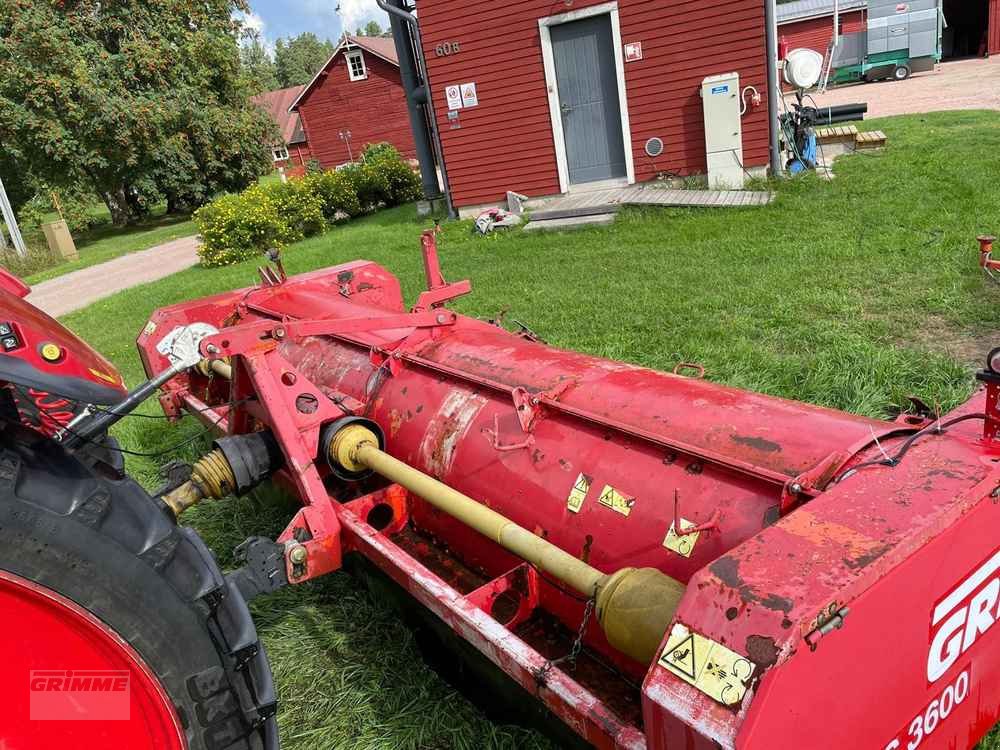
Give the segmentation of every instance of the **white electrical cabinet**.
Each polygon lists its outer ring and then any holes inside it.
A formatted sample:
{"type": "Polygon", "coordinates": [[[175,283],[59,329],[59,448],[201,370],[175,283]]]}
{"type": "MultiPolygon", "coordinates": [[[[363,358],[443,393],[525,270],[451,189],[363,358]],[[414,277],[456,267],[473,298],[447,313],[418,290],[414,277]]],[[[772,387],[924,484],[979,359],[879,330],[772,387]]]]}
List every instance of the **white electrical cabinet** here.
{"type": "Polygon", "coordinates": [[[709,188],[714,189],[741,189],[744,185],[744,177],[741,118],[741,99],[738,73],[733,72],[709,77],[703,80],[701,93],[703,102],[709,188]]]}

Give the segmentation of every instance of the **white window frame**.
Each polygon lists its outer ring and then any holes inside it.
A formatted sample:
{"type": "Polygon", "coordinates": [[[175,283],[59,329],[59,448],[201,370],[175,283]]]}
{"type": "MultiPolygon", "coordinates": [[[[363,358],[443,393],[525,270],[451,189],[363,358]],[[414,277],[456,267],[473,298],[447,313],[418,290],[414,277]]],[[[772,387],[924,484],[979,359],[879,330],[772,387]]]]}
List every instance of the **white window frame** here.
{"type": "Polygon", "coordinates": [[[625,65],[619,13],[617,2],[607,2],[598,5],[538,19],[544,68],[560,186],[560,192],[567,193],[570,189],[567,153],[563,128],[550,27],[607,13],[610,17],[617,75],[622,134],[624,144],[627,184],[634,184],[636,180],[624,69],[625,65]]]}
{"type": "Polygon", "coordinates": [[[367,80],[367,67],[362,50],[352,50],[345,52],[345,59],[347,64],[349,76],[351,81],[367,80]],[[354,65],[355,61],[360,61],[361,73],[356,75],[354,65]]]}
{"type": "Polygon", "coordinates": [[[273,162],[286,161],[290,158],[287,146],[281,145],[277,145],[272,148],[273,162]],[[284,156],[280,156],[283,152],[284,156]]]}

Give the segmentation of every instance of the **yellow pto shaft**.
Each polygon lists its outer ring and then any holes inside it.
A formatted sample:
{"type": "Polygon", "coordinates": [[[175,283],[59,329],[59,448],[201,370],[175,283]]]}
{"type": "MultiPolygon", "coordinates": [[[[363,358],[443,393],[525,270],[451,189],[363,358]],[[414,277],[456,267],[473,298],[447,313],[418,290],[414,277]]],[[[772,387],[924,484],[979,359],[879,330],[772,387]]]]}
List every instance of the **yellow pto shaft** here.
{"type": "Polygon", "coordinates": [[[348,472],[371,470],[408,490],[443,512],[462,522],[586,597],[594,597],[599,621],[611,645],[640,662],[647,663],[652,661],[685,590],[682,583],[653,568],[624,568],[612,574],[605,574],[491,509],[435,479],[394,458],[380,449],[377,436],[363,424],[350,424],[341,429],[330,442],[330,459],[348,472]]]}

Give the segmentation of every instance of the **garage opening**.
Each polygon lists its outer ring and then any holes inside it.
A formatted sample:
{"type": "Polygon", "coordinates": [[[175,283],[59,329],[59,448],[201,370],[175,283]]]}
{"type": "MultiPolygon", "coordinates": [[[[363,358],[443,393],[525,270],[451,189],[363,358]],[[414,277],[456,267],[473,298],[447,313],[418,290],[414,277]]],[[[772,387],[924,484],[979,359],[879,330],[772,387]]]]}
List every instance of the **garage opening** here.
{"type": "Polygon", "coordinates": [[[988,54],[989,8],[990,0],[943,0],[943,12],[948,26],[943,30],[942,46],[943,60],[967,57],[982,57],[988,54]]]}

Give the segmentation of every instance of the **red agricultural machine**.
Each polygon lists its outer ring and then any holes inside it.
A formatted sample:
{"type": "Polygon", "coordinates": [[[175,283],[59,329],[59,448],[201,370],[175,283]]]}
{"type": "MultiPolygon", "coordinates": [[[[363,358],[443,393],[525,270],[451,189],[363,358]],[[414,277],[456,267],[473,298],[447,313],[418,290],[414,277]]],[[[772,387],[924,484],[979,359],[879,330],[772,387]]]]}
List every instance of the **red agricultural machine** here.
{"type": "Polygon", "coordinates": [[[438,266],[434,232],[422,237],[428,288],[407,308],[396,277],[365,260],[287,279],[276,257],[255,287],[158,310],[138,338],[149,381],[128,396],[111,366],[20,299],[14,279],[4,277],[0,321],[7,326],[0,378],[8,383],[0,460],[0,604],[6,618],[5,734],[11,747],[66,745],[174,748],[276,747],[274,693],[267,664],[247,611],[247,600],[348,567],[402,608],[426,645],[454,652],[473,698],[488,692],[568,745],[659,750],[862,747],[883,750],[973,747],[1000,716],[1000,541],[1000,351],[991,352],[972,400],[945,416],[920,408],[893,421],[874,420],[553,348],[530,333],[455,314],[444,304],[470,291],[469,282],[446,283],[438,266]],[[168,417],[190,413],[219,433],[212,450],[151,497],[125,476],[107,428],[156,388],[168,417]],[[175,521],[192,504],[248,491],[269,478],[289,488],[303,504],[278,539],[250,538],[237,551],[243,566],[224,576],[196,535],[175,521]],[[58,707],[82,669],[127,676],[132,720],[100,722],[33,721],[34,711],[58,707]]]}

